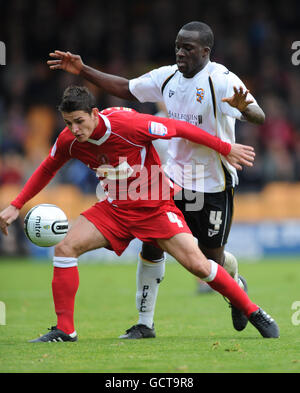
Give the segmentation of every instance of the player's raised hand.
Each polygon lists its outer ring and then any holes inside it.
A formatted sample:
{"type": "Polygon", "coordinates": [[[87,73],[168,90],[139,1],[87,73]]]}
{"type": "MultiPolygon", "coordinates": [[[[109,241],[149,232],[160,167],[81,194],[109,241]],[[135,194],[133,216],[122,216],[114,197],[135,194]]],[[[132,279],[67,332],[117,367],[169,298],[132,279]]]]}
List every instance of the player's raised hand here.
{"type": "Polygon", "coordinates": [[[222,98],[222,102],[226,102],[233,107],[237,108],[240,112],[242,112],[246,109],[248,105],[254,102],[251,98],[247,100],[247,96],[249,92],[249,90],[244,91],[243,87],[238,88],[234,87],[234,92],[233,96],[224,98],[222,98]]]}
{"type": "Polygon", "coordinates": [[[8,235],[8,227],[12,222],[16,220],[19,215],[19,209],[11,205],[10,205],[0,213],[0,228],[1,232],[5,235],[8,235]]]}
{"type": "Polygon", "coordinates": [[[244,145],[240,144],[232,144],[230,153],[225,157],[228,162],[238,170],[242,170],[242,166],[245,166],[252,167],[255,157],[255,152],[253,147],[251,146],[244,145]]]}
{"type": "Polygon", "coordinates": [[[55,60],[48,60],[47,63],[48,64],[50,69],[54,70],[58,70],[58,69],[66,71],[73,74],[78,75],[81,71],[84,65],[80,56],[78,55],[73,54],[70,52],[65,52],[57,50],[54,51],[56,52],[52,52],[48,55],[55,60]]]}

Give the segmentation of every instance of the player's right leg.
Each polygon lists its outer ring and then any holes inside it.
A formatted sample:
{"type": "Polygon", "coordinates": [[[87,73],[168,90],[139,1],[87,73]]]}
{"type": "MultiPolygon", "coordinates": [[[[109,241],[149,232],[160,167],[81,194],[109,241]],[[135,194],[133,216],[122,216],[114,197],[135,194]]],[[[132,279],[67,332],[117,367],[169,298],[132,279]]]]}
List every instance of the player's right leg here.
{"type": "MultiPolygon", "coordinates": [[[[187,201],[184,197],[182,200],[175,201],[177,206],[183,213],[186,221],[193,234],[198,240],[199,247],[207,259],[211,259],[223,267],[247,293],[247,284],[245,279],[238,274],[238,263],[234,255],[224,250],[230,231],[232,221],[233,211],[234,189],[230,188],[224,191],[215,193],[196,193],[195,201],[203,198],[203,205],[200,210],[194,211],[186,211],[187,201]]],[[[231,315],[234,328],[239,331],[243,330],[247,326],[248,320],[242,312],[231,304],[231,315]]],[[[198,280],[198,292],[206,292],[207,284],[202,280],[198,280]]]]}
{"type": "Polygon", "coordinates": [[[73,225],[63,241],[60,242],[55,248],[55,254],[53,258],[54,272],[53,271],[52,289],[53,297],[57,319],[57,324],[51,328],[49,333],[29,342],[48,342],[71,341],[77,341],[77,335],[74,325],[74,308],[75,298],[79,284],[78,261],[79,256],[88,251],[108,246],[109,243],[99,230],[89,221],[84,216],[80,216],[73,225]]]}

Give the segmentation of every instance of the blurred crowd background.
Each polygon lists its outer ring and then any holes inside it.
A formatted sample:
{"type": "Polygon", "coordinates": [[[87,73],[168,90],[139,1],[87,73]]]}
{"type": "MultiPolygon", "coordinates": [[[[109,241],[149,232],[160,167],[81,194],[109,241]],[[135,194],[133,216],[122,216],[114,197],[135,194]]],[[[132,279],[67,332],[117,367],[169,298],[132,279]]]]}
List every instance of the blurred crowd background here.
{"type": "MultiPolygon", "coordinates": [[[[173,0],[115,0],[110,2],[99,0],[78,1],[74,0],[0,0],[0,40],[6,44],[6,66],[0,66],[0,206],[5,203],[5,186],[21,187],[46,155],[64,125],[56,108],[65,87],[71,84],[86,84],[96,96],[99,108],[118,105],[129,106],[144,112],[155,114],[159,109],[156,105],[131,103],[112,97],[79,78],[60,71],[50,71],[47,66],[48,54],[56,49],[67,50],[81,55],[85,63],[107,72],[131,78],[138,76],[158,66],[175,63],[174,44],[176,35],[181,26],[193,20],[204,21],[212,27],[215,35],[215,45],[213,49],[211,59],[226,66],[243,80],[266,113],[266,122],[261,127],[244,122],[236,122],[237,142],[253,145],[257,151],[255,166],[240,173],[239,194],[262,192],[271,182],[286,182],[296,184],[300,181],[300,67],[292,64],[292,43],[300,40],[300,0],[261,1],[233,0],[226,1],[194,0],[181,1],[173,0]]],[[[97,182],[94,174],[78,162],[73,161],[67,164],[52,182],[52,186],[73,184],[87,195],[94,194],[97,182]]],[[[22,230],[16,230],[16,239],[23,236],[22,230]]],[[[23,243],[17,240],[14,247],[23,243]]]]}

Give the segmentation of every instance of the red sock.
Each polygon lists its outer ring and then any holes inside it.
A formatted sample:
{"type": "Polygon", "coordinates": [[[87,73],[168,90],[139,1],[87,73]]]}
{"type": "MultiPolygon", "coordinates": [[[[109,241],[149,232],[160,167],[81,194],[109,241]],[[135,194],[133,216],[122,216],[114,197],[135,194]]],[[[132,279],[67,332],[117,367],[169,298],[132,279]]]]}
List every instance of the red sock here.
{"type": "Polygon", "coordinates": [[[55,310],[57,317],[57,328],[61,330],[67,334],[71,334],[75,331],[74,324],[74,310],[75,296],[78,289],[79,283],[79,275],[77,266],[65,268],[54,267],[54,272],[52,284],[52,288],[55,310]]]}
{"type": "Polygon", "coordinates": [[[217,265],[217,270],[216,275],[214,279],[208,283],[213,289],[217,291],[224,296],[236,307],[243,312],[249,318],[252,312],[256,311],[259,307],[251,301],[245,291],[241,289],[237,282],[232,278],[222,266],[217,265]]]}

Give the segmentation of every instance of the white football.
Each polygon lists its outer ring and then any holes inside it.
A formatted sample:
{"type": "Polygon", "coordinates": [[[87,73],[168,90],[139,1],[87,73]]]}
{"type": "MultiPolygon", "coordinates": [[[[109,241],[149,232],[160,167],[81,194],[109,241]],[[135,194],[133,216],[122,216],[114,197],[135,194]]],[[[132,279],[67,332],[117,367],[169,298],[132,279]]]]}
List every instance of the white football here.
{"type": "Polygon", "coordinates": [[[51,204],[41,204],[32,208],[26,215],[24,221],[24,231],[29,240],[36,245],[42,247],[49,247],[58,244],[67,234],[69,226],[67,217],[61,209],[55,205],[51,204]]]}

